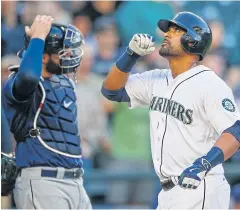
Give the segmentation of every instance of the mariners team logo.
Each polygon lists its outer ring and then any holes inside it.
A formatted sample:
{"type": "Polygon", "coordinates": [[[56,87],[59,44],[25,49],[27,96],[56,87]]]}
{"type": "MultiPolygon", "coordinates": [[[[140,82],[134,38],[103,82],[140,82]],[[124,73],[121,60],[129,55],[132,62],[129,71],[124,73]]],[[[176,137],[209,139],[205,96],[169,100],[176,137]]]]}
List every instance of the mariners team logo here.
{"type": "Polygon", "coordinates": [[[222,106],[227,110],[231,112],[234,112],[235,111],[235,107],[233,103],[230,99],[225,98],[225,99],[222,100],[222,106]]]}
{"type": "Polygon", "coordinates": [[[167,98],[165,98],[154,96],[151,101],[149,109],[151,110],[158,111],[159,111],[168,115],[170,115],[179,120],[185,124],[191,124],[193,120],[193,111],[194,110],[185,108],[183,105],[173,100],[171,100],[167,98]]]}

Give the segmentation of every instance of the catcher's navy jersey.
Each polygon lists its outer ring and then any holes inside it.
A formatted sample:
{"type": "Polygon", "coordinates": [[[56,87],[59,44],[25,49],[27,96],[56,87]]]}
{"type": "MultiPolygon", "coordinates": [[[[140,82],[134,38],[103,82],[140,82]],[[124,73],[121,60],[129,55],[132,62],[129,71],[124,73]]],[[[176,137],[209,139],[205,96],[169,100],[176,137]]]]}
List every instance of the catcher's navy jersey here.
{"type": "MultiPolygon", "coordinates": [[[[17,73],[13,73],[3,86],[2,103],[11,131],[14,135],[17,141],[16,158],[17,166],[22,168],[26,167],[43,166],[49,166],[71,168],[82,167],[80,140],[80,137],[78,133],[77,122],[76,99],[73,85],[69,79],[61,75],[60,76],[54,75],[48,79],[41,79],[37,88],[29,98],[28,100],[20,101],[13,96],[13,84],[17,73]],[[34,132],[29,134],[30,130],[36,131],[35,128],[39,129],[39,133],[34,132]]],[[[26,88],[28,88],[28,84],[26,84],[26,88]]]]}

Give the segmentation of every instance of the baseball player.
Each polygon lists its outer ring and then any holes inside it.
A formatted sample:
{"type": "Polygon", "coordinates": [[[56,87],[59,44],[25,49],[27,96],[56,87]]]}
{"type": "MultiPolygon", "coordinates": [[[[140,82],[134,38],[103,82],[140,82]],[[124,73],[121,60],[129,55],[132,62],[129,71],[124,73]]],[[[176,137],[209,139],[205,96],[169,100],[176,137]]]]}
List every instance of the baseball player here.
{"type": "Polygon", "coordinates": [[[202,209],[206,208],[217,209],[221,208],[227,209],[229,205],[230,188],[225,178],[222,163],[236,152],[240,145],[240,117],[230,88],[210,69],[196,63],[204,58],[211,44],[212,38],[211,30],[204,20],[195,14],[188,12],[182,12],[177,14],[173,20],[159,20],[158,26],[164,33],[164,39],[159,50],[159,54],[169,60],[170,69],[154,70],[128,76],[131,69],[140,57],[149,54],[155,50],[153,37],[145,34],[137,34],[133,36],[126,51],[112,68],[102,86],[102,94],[110,100],[121,102],[128,102],[131,108],[139,106],[145,106],[149,107],[151,138],[151,149],[155,170],[160,180],[163,189],[158,196],[158,209],[202,209]]]}
{"type": "Polygon", "coordinates": [[[82,35],[76,28],[71,25],[52,24],[53,20],[50,16],[42,16],[38,15],[35,19],[31,27],[25,27],[25,48],[18,53],[22,60],[20,66],[14,66],[9,69],[13,72],[3,86],[2,99],[2,104],[11,130],[17,142],[16,155],[16,164],[20,169],[16,182],[14,192],[14,198],[17,209],[91,209],[90,201],[83,187],[83,182],[82,177],[83,173],[81,155],[80,137],[78,131],[77,121],[76,98],[73,82],[63,74],[74,73],[79,65],[83,54],[82,46],[84,42],[82,35]]]}

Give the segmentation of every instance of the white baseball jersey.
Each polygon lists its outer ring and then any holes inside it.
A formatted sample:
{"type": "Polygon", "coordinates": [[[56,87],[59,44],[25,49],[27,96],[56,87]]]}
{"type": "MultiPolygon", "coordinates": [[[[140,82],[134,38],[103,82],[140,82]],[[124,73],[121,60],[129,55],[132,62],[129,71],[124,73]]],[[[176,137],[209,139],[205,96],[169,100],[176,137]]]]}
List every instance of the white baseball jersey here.
{"type": "MultiPolygon", "coordinates": [[[[205,66],[201,65],[189,70],[179,75],[173,80],[170,69],[148,71],[141,74],[135,74],[130,76],[125,87],[130,99],[130,107],[145,106],[149,106],[150,118],[151,148],[155,170],[161,180],[171,176],[178,176],[198,158],[206,154],[212,147],[221,133],[227,128],[233,125],[236,121],[240,119],[238,110],[233,97],[232,91],[215,73],[205,66]]],[[[222,174],[223,170],[222,165],[218,165],[211,170],[208,174],[222,174]]]]}

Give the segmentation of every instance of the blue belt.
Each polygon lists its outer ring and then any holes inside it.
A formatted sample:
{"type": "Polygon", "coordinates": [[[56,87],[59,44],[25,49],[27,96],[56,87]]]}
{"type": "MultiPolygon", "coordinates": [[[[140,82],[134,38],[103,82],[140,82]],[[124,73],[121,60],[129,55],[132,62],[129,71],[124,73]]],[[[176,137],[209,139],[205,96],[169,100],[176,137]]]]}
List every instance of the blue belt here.
{"type": "MultiPolygon", "coordinates": [[[[75,169],[72,171],[64,171],[63,174],[64,172],[62,179],[77,179],[81,177],[82,177],[82,176],[84,172],[82,168],[78,168],[80,169],[75,169]]],[[[42,169],[41,172],[41,177],[44,177],[57,178],[58,172],[58,170],[52,170],[42,169]]],[[[19,176],[21,176],[21,172],[20,170],[19,176]]]]}
{"type": "MultiPolygon", "coordinates": [[[[74,171],[65,171],[64,174],[63,179],[75,179],[80,178],[83,174],[83,169],[79,168],[81,169],[78,169],[74,171]]],[[[48,177],[57,178],[57,175],[58,171],[56,170],[48,170],[42,169],[41,174],[42,177],[48,177]]]]}

